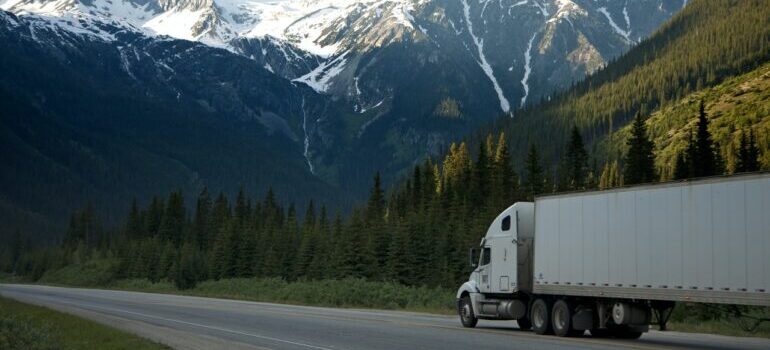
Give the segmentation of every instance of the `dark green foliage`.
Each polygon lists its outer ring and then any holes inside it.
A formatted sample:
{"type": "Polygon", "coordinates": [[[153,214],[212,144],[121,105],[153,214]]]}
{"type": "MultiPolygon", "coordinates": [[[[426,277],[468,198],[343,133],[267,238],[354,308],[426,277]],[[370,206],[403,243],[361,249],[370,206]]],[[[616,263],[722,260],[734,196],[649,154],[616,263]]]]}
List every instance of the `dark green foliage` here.
{"type": "Polygon", "coordinates": [[[560,182],[560,189],[565,190],[574,190],[585,189],[587,184],[588,166],[588,154],[585,148],[582,136],[576,125],[572,129],[564,160],[560,182]]]}
{"type": "Polygon", "coordinates": [[[722,164],[708,128],[709,126],[709,121],[706,115],[703,102],[701,101],[699,112],[695,138],[694,148],[691,161],[693,176],[697,177],[701,177],[717,175],[722,173],[722,164]]]}
{"type": "Polygon", "coordinates": [[[176,264],[173,278],[174,284],[177,288],[181,290],[194,288],[198,282],[206,279],[206,270],[204,257],[197,249],[193,243],[187,243],[181,248],[179,260],[176,264]]]}
{"type": "Polygon", "coordinates": [[[684,153],[679,152],[677,156],[675,164],[674,175],[673,180],[680,180],[687,179],[690,175],[689,168],[684,153]]]}
{"type": "Polygon", "coordinates": [[[525,167],[526,174],[524,188],[526,194],[526,198],[531,201],[535,196],[544,192],[545,188],[545,178],[542,166],[540,164],[539,154],[535,145],[531,143],[526,160],[525,167]]]}
{"type": "Polygon", "coordinates": [[[746,130],[742,133],[738,150],[736,166],[735,167],[735,173],[758,171],[760,169],[759,158],[759,149],[756,143],[753,131],[751,128],[748,132],[748,138],[746,130]]]}
{"type": "Polygon", "coordinates": [[[638,113],[632,125],[631,138],[628,139],[627,144],[629,148],[625,158],[624,167],[624,183],[630,185],[642,183],[654,182],[658,180],[656,173],[655,165],[654,144],[649,140],[645,124],[640,113],[638,113]]]}

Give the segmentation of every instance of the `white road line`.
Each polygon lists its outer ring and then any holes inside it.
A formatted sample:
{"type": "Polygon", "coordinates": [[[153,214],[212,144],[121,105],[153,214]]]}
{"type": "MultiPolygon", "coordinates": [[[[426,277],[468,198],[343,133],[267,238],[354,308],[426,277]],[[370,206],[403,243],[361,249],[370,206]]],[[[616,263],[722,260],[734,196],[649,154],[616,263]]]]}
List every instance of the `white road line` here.
{"type": "Polygon", "coordinates": [[[162,317],[124,310],[98,306],[90,305],[87,306],[70,304],[74,306],[86,309],[92,308],[110,312],[115,312],[129,314],[148,318],[155,319],[198,327],[229,333],[246,336],[277,342],[321,350],[340,350],[330,348],[292,341],[249,333],[201,324],[162,317]]]}

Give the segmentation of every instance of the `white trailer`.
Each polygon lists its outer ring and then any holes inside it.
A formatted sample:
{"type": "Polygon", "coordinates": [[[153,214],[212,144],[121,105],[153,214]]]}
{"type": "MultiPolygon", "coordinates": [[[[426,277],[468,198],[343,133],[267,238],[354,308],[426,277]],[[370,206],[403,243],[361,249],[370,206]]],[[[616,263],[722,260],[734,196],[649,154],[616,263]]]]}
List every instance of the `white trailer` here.
{"type": "Polygon", "coordinates": [[[654,314],[662,330],[676,302],[694,302],[770,306],[770,172],[621,188],[612,190],[574,193],[537,197],[534,203],[517,203],[507,209],[494,220],[481,243],[479,264],[475,265],[473,251],[470,258],[476,268],[469,279],[458,291],[458,312],[464,327],[474,327],[478,319],[517,320],[521,328],[531,328],[538,334],[555,333],[561,336],[577,335],[588,329],[593,335],[636,338],[648,330],[654,314]]]}

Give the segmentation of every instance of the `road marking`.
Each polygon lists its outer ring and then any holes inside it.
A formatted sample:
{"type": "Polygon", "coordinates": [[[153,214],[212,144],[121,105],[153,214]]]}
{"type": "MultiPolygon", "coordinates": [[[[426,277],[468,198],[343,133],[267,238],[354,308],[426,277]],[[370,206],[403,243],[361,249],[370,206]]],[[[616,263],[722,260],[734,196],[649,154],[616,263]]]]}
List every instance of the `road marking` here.
{"type": "MultiPolygon", "coordinates": [[[[697,345],[677,344],[658,344],[654,341],[650,343],[626,341],[585,338],[573,338],[561,339],[554,337],[542,336],[526,332],[513,332],[495,327],[490,328],[482,327],[471,329],[441,324],[433,324],[417,321],[398,319],[402,316],[410,316],[398,314],[394,319],[388,319],[392,314],[373,312],[367,310],[329,309],[334,312],[340,312],[335,315],[326,315],[322,314],[325,308],[267,303],[226,299],[198,297],[169,294],[141,293],[158,297],[169,298],[181,297],[204,301],[209,300],[215,300],[224,304],[249,304],[260,307],[253,311],[290,316],[320,318],[351,322],[358,322],[363,321],[393,324],[397,326],[408,327],[421,327],[443,329],[453,331],[463,331],[471,333],[483,333],[524,338],[557,345],[564,345],[569,342],[577,344],[607,347],[618,347],[636,349],[678,349],[697,345]],[[387,319],[377,319],[370,316],[383,316],[387,319]]],[[[81,309],[87,309],[91,308],[136,315],[151,318],[230,333],[320,350],[335,350],[330,348],[253,334],[222,328],[123,310],[85,304],[86,306],[60,300],[63,298],[78,298],[82,302],[89,302],[83,298],[94,298],[92,291],[99,292],[116,292],[129,296],[136,292],[124,291],[92,290],[82,289],[90,294],[71,295],[65,291],[73,289],[59,288],[65,293],[50,292],[45,289],[55,289],[50,287],[26,286],[28,290],[33,291],[38,290],[37,294],[43,296],[56,297],[55,303],[68,304],[81,309]]],[[[219,310],[208,305],[193,305],[180,305],[180,307],[219,310]]],[[[23,293],[22,288],[11,288],[23,293]]],[[[110,301],[108,297],[103,300],[110,301]]]]}
{"type": "Polygon", "coordinates": [[[64,302],[65,304],[69,304],[76,307],[84,309],[92,309],[129,314],[147,318],[155,319],[182,324],[209,329],[229,333],[277,342],[283,343],[320,350],[340,350],[330,348],[282,339],[233,330],[190,322],[167,318],[119,309],[90,305],[85,306],[64,302]]]}

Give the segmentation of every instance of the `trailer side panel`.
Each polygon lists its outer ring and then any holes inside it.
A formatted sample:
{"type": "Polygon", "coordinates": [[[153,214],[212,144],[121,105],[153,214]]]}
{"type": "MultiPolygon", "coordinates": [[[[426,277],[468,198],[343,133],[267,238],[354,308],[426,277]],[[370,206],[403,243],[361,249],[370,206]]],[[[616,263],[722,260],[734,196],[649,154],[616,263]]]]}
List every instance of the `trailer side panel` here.
{"type": "Polygon", "coordinates": [[[541,197],[535,200],[534,293],[546,294],[746,304],[770,306],[770,187],[770,174],[756,174],[686,182],[625,188],[616,190],[541,197]]]}

